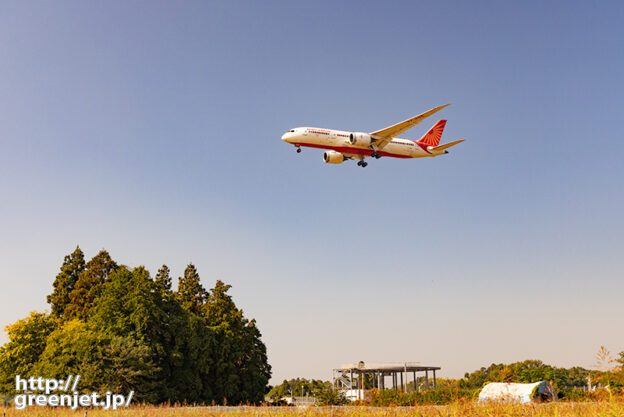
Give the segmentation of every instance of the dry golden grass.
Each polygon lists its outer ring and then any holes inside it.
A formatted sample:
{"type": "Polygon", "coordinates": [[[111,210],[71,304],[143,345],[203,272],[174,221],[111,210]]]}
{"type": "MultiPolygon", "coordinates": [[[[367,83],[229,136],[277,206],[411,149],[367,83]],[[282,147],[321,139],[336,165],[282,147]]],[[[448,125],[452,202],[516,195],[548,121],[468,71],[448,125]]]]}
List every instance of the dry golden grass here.
{"type": "Polygon", "coordinates": [[[4,417],[30,416],[47,417],[84,417],[86,412],[87,417],[167,417],[171,416],[192,417],[206,416],[241,417],[319,417],[323,416],[336,417],[404,417],[411,416],[434,417],[462,417],[477,416],[496,417],[500,416],[523,417],[569,417],[573,416],[592,417],[624,417],[624,399],[613,399],[609,401],[579,403],[570,403],[562,402],[546,404],[535,404],[527,405],[494,403],[486,404],[479,404],[473,401],[458,401],[442,406],[396,407],[307,407],[303,408],[287,407],[179,407],[135,406],[114,411],[106,411],[98,409],[84,409],[72,410],[64,408],[43,408],[35,407],[22,410],[0,406],[0,415],[4,417]]]}

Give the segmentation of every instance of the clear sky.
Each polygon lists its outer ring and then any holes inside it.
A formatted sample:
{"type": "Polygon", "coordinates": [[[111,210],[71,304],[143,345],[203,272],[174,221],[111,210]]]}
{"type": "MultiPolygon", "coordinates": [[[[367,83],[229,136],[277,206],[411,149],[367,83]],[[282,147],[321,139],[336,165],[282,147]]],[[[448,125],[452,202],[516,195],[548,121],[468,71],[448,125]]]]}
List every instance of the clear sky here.
{"type": "Polygon", "coordinates": [[[443,376],[455,377],[494,362],[539,359],[557,366],[591,366],[600,344],[615,352],[624,350],[622,325],[624,285],[624,105],[624,3],[616,1],[452,2],[207,2],[48,2],[0,2],[0,325],[11,323],[33,310],[42,310],[63,258],[79,244],[89,258],[105,247],[120,264],[144,265],[153,272],[165,262],[177,278],[189,261],[195,263],[207,288],[218,278],[233,285],[232,296],[248,317],[257,318],[273,369],[273,383],[295,376],[330,379],[332,367],[355,361],[412,361],[441,366],[443,376]],[[448,156],[415,160],[373,160],[365,170],[352,163],[325,165],[318,150],[306,149],[299,155],[279,137],[296,125],[371,132],[448,102],[455,103],[403,136],[415,140],[440,118],[449,119],[442,142],[465,138],[448,156]]]}

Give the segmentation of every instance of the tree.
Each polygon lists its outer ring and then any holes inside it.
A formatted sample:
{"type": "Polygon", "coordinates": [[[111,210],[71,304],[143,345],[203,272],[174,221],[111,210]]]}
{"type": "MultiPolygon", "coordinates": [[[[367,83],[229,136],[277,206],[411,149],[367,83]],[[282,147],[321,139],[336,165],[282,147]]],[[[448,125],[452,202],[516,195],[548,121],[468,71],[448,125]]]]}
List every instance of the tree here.
{"type": "Polygon", "coordinates": [[[316,400],[316,405],[344,405],[350,402],[348,401],[345,395],[344,391],[338,390],[332,387],[331,383],[327,382],[320,387],[316,388],[314,392],[314,396],[316,400]]]}
{"type": "Polygon", "coordinates": [[[615,385],[622,387],[624,386],[624,351],[623,351],[619,353],[618,358],[614,359],[616,360],[614,361],[620,365],[614,370],[614,378],[615,385]]]}
{"type": "Polygon", "coordinates": [[[266,391],[266,387],[271,374],[271,368],[267,361],[266,348],[261,339],[261,335],[254,319],[250,321],[243,316],[243,311],[238,309],[227,291],[232,287],[219,280],[211,291],[204,308],[208,326],[215,331],[217,340],[215,366],[210,375],[215,384],[215,393],[217,400],[226,399],[231,404],[236,404],[247,401],[252,402],[261,402],[266,391]]]}
{"type": "Polygon", "coordinates": [[[189,263],[184,272],[184,276],[179,278],[178,283],[178,289],[176,293],[176,298],[186,310],[200,316],[203,315],[203,306],[206,301],[208,294],[204,287],[201,285],[200,278],[195,266],[191,263],[189,263]]]}
{"type": "MultiPolygon", "coordinates": [[[[289,396],[300,397],[308,395],[313,397],[317,397],[321,391],[325,391],[328,387],[331,391],[331,383],[320,380],[313,380],[315,379],[308,380],[304,378],[295,378],[297,379],[284,380],[281,384],[271,388],[271,389],[266,396],[275,400],[279,400],[285,397],[291,397],[289,396]]],[[[326,405],[331,405],[331,402],[326,405]]]]}
{"type": "Polygon", "coordinates": [[[72,254],[66,256],[53,284],[54,289],[52,293],[47,296],[47,301],[50,305],[52,314],[57,317],[63,318],[65,310],[70,301],[70,294],[73,290],[80,274],[84,271],[85,266],[84,254],[78,245],[72,254]]]}
{"type": "Polygon", "coordinates": [[[171,291],[172,280],[170,276],[170,270],[167,265],[163,264],[156,274],[155,278],[155,282],[160,288],[163,294],[171,291]]]}
{"type": "Polygon", "coordinates": [[[108,279],[111,273],[119,267],[111,258],[106,250],[102,250],[86,264],[85,269],[79,276],[77,281],[73,289],[69,295],[70,302],[65,311],[64,317],[69,318],[86,319],[90,315],[96,300],[99,296],[103,285],[108,279]]]}
{"type": "Polygon", "coordinates": [[[138,401],[155,402],[158,398],[157,385],[163,383],[158,379],[160,370],[153,362],[151,356],[151,348],[146,344],[129,337],[112,336],[102,338],[96,352],[96,365],[101,372],[98,379],[100,392],[106,391],[127,393],[133,390],[138,401]]]}
{"type": "Polygon", "coordinates": [[[80,374],[82,381],[81,387],[95,389],[94,385],[89,384],[89,380],[94,380],[98,377],[92,377],[85,371],[84,366],[95,362],[95,353],[98,343],[96,332],[89,330],[85,322],[76,319],[66,321],[48,336],[45,348],[34,367],[35,372],[46,378],[64,378],[70,375],[80,374]]]}
{"type": "Polygon", "coordinates": [[[493,364],[486,368],[482,368],[472,373],[466,373],[463,379],[459,381],[459,387],[473,389],[480,388],[487,382],[511,382],[530,383],[544,380],[551,381],[556,388],[567,388],[583,386],[590,371],[579,367],[575,367],[568,369],[558,368],[545,364],[538,360],[527,360],[522,362],[516,362],[508,365],[500,364],[493,364]]]}
{"type": "Polygon", "coordinates": [[[10,341],[0,348],[0,391],[5,392],[13,392],[15,385],[15,375],[32,376],[31,372],[34,365],[39,359],[46,346],[46,340],[48,336],[55,328],[55,321],[50,315],[43,313],[35,312],[31,312],[29,316],[5,327],[9,340],[10,341]]]}
{"type": "Polygon", "coordinates": [[[51,315],[36,313],[7,327],[10,341],[0,348],[0,387],[8,393],[13,391],[16,375],[60,378],[80,374],[80,391],[135,391],[135,399],[148,402],[231,403],[259,402],[263,400],[271,370],[267,360],[265,347],[255,321],[246,319],[227,293],[230,287],[218,281],[211,295],[204,289],[194,266],[189,264],[176,292],[171,291],[170,271],[164,264],[153,279],[144,267],[129,268],[117,265],[104,249],[85,265],[82,253],[78,247],[64,262],[49,300],[55,313],[51,315]]]}
{"type": "Polygon", "coordinates": [[[211,394],[200,376],[202,368],[211,366],[204,353],[207,348],[212,346],[213,338],[203,322],[198,325],[192,319],[192,314],[183,309],[171,293],[163,296],[157,283],[151,279],[148,271],[142,267],[135,268],[131,271],[125,267],[121,267],[112,273],[109,280],[104,284],[91,318],[89,320],[90,325],[109,335],[128,338],[139,341],[150,348],[150,356],[158,370],[156,379],[160,382],[153,387],[158,401],[200,402],[204,399],[203,395],[211,394]]]}
{"type": "Polygon", "coordinates": [[[38,362],[33,369],[39,374],[47,378],[63,378],[69,375],[81,375],[79,389],[84,392],[97,391],[101,393],[108,391],[127,394],[131,390],[135,390],[135,399],[139,401],[153,401],[157,399],[153,389],[158,369],[153,363],[150,356],[150,347],[132,338],[108,335],[96,329],[90,329],[86,323],[78,320],[71,320],[66,322],[49,336],[47,345],[38,362]]]}

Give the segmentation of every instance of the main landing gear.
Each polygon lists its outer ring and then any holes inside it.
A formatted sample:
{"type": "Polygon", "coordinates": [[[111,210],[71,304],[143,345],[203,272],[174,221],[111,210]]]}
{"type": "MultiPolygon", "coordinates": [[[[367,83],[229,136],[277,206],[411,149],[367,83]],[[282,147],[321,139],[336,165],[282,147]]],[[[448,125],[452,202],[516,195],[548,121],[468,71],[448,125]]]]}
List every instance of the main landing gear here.
{"type": "Polygon", "coordinates": [[[374,151],[371,155],[371,157],[375,157],[373,158],[377,159],[381,158],[381,155],[375,151],[375,153],[374,151]]]}
{"type": "Polygon", "coordinates": [[[358,161],[357,164],[358,166],[365,167],[369,164],[368,163],[363,161],[358,161]]]}

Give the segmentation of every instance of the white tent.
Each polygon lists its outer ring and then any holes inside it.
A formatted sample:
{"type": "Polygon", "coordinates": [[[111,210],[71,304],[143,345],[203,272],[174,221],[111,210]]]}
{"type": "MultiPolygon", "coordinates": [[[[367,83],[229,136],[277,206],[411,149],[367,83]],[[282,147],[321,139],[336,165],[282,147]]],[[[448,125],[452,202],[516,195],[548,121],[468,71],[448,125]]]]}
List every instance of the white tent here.
{"type": "Polygon", "coordinates": [[[548,381],[542,381],[528,384],[518,383],[488,383],[481,391],[479,395],[479,401],[509,401],[522,403],[526,403],[540,401],[551,401],[556,400],[556,392],[548,381]]]}

